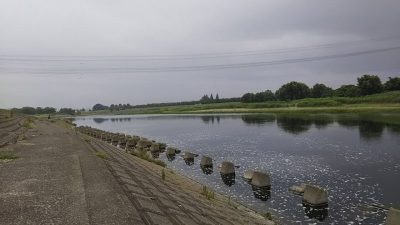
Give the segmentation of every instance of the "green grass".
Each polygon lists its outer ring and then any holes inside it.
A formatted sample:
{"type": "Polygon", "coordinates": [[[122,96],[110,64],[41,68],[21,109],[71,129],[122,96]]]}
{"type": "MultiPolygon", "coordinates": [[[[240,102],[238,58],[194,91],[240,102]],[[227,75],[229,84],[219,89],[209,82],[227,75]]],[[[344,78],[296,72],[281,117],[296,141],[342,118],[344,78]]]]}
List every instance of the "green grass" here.
{"type": "Polygon", "coordinates": [[[32,129],[36,126],[35,125],[33,118],[29,117],[23,122],[25,123],[21,126],[28,128],[28,129],[32,129]]]}
{"type": "Polygon", "coordinates": [[[13,160],[18,158],[19,157],[11,153],[5,152],[0,152],[0,160],[13,160]]]}
{"type": "Polygon", "coordinates": [[[143,114],[185,114],[208,113],[348,113],[371,112],[391,112],[400,113],[400,91],[393,91],[384,93],[360,97],[333,97],[316,99],[310,98],[291,101],[275,101],[259,103],[246,103],[236,102],[224,103],[202,104],[175,106],[152,107],[144,108],[135,108],[111,112],[108,110],[87,112],[82,115],[120,115],[143,114]]]}
{"type": "Polygon", "coordinates": [[[99,151],[95,153],[95,155],[103,159],[107,159],[108,157],[108,156],[105,152],[99,151]]]}
{"type": "Polygon", "coordinates": [[[161,175],[162,180],[165,180],[166,176],[164,168],[163,170],[162,168],[161,175]]]}
{"type": "Polygon", "coordinates": [[[208,187],[203,185],[202,187],[202,191],[201,194],[205,196],[208,200],[215,199],[215,191],[213,190],[208,188],[208,187]]]}
{"type": "Polygon", "coordinates": [[[164,161],[157,159],[155,159],[148,154],[146,150],[140,150],[136,151],[132,151],[132,153],[131,154],[135,156],[145,160],[153,163],[160,166],[165,167],[166,167],[166,163],[164,161]]]}

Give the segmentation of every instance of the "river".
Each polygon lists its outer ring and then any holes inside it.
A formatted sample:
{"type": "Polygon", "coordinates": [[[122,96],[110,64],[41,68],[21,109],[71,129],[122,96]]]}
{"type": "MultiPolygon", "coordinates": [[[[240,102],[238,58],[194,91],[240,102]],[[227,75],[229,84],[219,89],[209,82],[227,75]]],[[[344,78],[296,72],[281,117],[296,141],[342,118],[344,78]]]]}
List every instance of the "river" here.
{"type": "Polygon", "coordinates": [[[85,125],[108,131],[144,136],[200,155],[193,165],[187,165],[181,157],[168,160],[164,154],[159,155],[161,159],[166,161],[169,167],[242,203],[262,213],[269,211],[286,224],[383,224],[386,211],[368,206],[372,204],[400,207],[400,201],[400,141],[400,127],[378,119],[382,115],[332,114],[306,115],[266,114],[254,115],[236,114],[234,115],[145,115],[123,116],[97,116],[77,117],[74,122],[79,126],[85,125]],[[301,197],[288,192],[288,187],[301,183],[311,183],[326,188],[329,192],[329,203],[328,208],[315,212],[302,205],[301,197]],[[247,169],[266,171],[271,175],[272,181],[271,194],[262,199],[256,198],[250,185],[240,177],[247,169]],[[228,185],[222,180],[217,167],[223,161],[231,161],[237,165],[235,183],[228,185]],[[199,162],[202,155],[211,156],[214,161],[214,173],[206,174],[200,169],[199,162]]]}

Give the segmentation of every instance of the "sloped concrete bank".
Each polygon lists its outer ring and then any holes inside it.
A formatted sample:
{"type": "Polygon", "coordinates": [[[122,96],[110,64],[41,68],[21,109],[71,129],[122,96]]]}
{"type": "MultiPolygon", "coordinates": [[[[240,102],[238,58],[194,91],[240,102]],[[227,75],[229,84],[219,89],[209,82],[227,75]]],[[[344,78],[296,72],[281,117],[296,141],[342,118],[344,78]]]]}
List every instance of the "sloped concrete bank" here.
{"type": "MultiPolygon", "coordinates": [[[[110,138],[111,144],[102,141],[103,137],[95,137],[80,133],[69,123],[59,120],[36,120],[33,125],[24,135],[24,139],[13,144],[9,144],[0,150],[11,152],[16,158],[6,162],[0,161],[0,224],[150,224],[177,224],[181,225],[192,224],[275,224],[260,215],[240,205],[228,201],[225,197],[218,194],[187,178],[179,175],[170,170],[127,153],[120,148],[112,145],[117,139],[110,138]]],[[[121,141],[119,137],[118,144],[129,146],[133,143],[121,141]]],[[[148,147],[149,142],[143,141],[140,145],[148,147]]],[[[150,149],[155,152],[158,147],[154,147],[150,149]]],[[[163,149],[164,145],[159,145],[158,149],[163,149]]]]}

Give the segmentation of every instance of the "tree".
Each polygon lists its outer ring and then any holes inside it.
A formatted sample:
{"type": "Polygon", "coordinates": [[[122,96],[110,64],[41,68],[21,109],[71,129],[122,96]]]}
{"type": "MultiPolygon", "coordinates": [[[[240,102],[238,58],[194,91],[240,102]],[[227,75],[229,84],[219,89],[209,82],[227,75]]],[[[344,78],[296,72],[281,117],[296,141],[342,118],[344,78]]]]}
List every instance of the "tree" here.
{"type": "Polygon", "coordinates": [[[21,113],[31,115],[36,114],[36,112],[35,108],[31,107],[22,107],[20,111],[21,113]]]}
{"type": "Polygon", "coordinates": [[[211,94],[210,97],[210,102],[213,102],[214,100],[213,94],[211,94]]]}
{"type": "Polygon", "coordinates": [[[241,102],[247,103],[252,102],[254,101],[255,95],[252,93],[248,93],[244,94],[241,98],[241,102]]]}
{"type": "Polygon", "coordinates": [[[75,110],[71,108],[61,108],[59,111],[60,114],[65,114],[74,115],[75,114],[75,110]]]}
{"type": "Polygon", "coordinates": [[[310,90],[308,86],[306,84],[299,82],[298,82],[293,81],[286,84],[282,85],[276,93],[277,98],[281,100],[292,100],[306,98],[310,96],[310,90]]]}
{"type": "Polygon", "coordinates": [[[200,99],[200,103],[204,104],[209,103],[210,99],[208,96],[209,95],[205,95],[200,99]]]}
{"type": "Polygon", "coordinates": [[[43,109],[43,113],[46,114],[51,114],[56,113],[56,109],[52,107],[46,107],[43,109]]]}
{"type": "Polygon", "coordinates": [[[219,96],[217,92],[215,99],[216,102],[219,102],[220,98],[219,100],[219,96]]]}
{"type": "Polygon", "coordinates": [[[314,98],[320,98],[327,97],[331,96],[332,92],[332,88],[325,86],[327,85],[316,83],[311,89],[311,97],[314,98]]]}
{"type": "Polygon", "coordinates": [[[95,104],[92,108],[93,111],[101,110],[105,110],[109,108],[108,107],[98,103],[99,104],[95,104]]]}
{"type": "Polygon", "coordinates": [[[253,103],[254,102],[259,102],[272,101],[276,100],[275,95],[271,92],[273,91],[267,90],[263,92],[259,92],[254,95],[253,103]]]}
{"type": "Polygon", "coordinates": [[[263,92],[264,97],[264,101],[275,101],[276,99],[276,97],[274,93],[270,90],[267,90],[263,92]]]}
{"type": "Polygon", "coordinates": [[[379,77],[375,75],[364,75],[361,77],[357,78],[358,84],[358,86],[360,90],[360,94],[363,95],[368,95],[377,93],[381,93],[383,90],[383,86],[379,77]]]}
{"type": "Polygon", "coordinates": [[[400,90],[400,77],[394,77],[396,78],[389,77],[389,80],[385,82],[384,87],[385,90],[390,91],[400,90]]]}
{"type": "Polygon", "coordinates": [[[342,86],[334,91],[334,95],[336,96],[343,97],[353,97],[360,96],[360,91],[359,87],[358,87],[354,85],[342,85],[342,86]]]}

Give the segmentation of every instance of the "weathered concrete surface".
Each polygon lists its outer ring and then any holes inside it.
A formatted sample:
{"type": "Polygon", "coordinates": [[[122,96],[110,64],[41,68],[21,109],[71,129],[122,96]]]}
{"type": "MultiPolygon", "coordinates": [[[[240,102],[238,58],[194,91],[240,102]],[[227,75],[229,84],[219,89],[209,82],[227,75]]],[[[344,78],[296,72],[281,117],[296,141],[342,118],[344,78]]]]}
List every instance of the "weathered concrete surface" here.
{"type": "Polygon", "coordinates": [[[399,209],[391,208],[390,209],[388,212],[386,222],[385,224],[388,225],[396,225],[400,224],[400,211],[399,209]]]}
{"type": "Polygon", "coordinates": [[[114,146],[86,136],[78,134],[65,128],[63,123],[56,124],[46,121],[36,122],[36,128],[27,132],[27,140],[7,147],[8,151],[12,151],[20,158],[6,163],[0,163],[0,224],[132,224],[241,224],[272,224],[260,216],[238,205],[230,205],[220,197],[210,201],[199,194],[201,188],[198,184],[167,170],[165,180],[161,179],[160,167],[135,157],[114,146]],[[104,159],[95,155],[100,152],[107,155],[104,159]]]}

